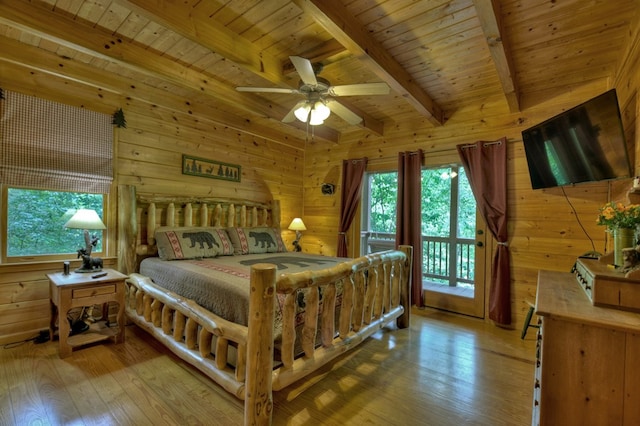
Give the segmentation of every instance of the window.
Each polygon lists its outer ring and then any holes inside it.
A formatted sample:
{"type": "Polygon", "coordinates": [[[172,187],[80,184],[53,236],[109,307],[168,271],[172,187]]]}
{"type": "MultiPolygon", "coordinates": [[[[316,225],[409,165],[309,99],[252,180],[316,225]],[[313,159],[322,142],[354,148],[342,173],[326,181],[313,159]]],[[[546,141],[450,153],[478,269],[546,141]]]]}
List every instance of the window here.
{"type": "Polygon", "coordinates": [[[366,254],[395,248],[397,188],[397,172],[365,173],[366,182],[363,188],[362,204],[363,208],[362,226],[361,251],[366,254]]]}
{"type": "MultiPolygon", "coordinates": [[[[107,202],[108,195],[113,179],[113,132],[111,116],[82,108],[66,105],[0,88],[0,179],[2,200],[0,208],[2,215],[0,258],[5,262],[33,261],[35,256],[40,256],[37,260],[51,260],[67,258],[85,244],[82,230],[65,229],[64,225],[77,208],[95,209],[101,217],[107,202]]],[[[99,253],[103,251],[100,243],[93,251],[99,253]]],[[[99,233],[99,242],[104,236],[99,233]]]]}
{"type": "MultiPolygon", "coordinates": [[[[3,249],[7,257],[43,256],[48,255],[75,254],[79,247],[84,247],[83,230],[73,229],[65,229],[64,225],[78,208],[86,208],[95,210],[104,221],[103,208],[106,197],[102,194],[94,194],[71,192],[16,188],[12,187],[6,189],[7,213],[6,245],[3,249]]],[[[94,253],[102,253],[102,235],[99,234],[100,239],[94,253]]]]}

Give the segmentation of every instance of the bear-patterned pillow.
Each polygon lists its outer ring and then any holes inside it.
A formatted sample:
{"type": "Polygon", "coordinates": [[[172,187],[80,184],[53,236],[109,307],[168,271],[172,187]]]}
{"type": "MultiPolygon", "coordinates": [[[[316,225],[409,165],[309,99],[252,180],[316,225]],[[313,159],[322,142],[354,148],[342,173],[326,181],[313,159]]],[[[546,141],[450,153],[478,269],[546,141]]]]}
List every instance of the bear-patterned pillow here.
{"type": "Polygon", "coordinates": [[[276,228],[263,227],[247,228],[235,227],[226,229],[234,248],[234,254],[247,254],[268,253],[285,252],[287,251],[278,229],[276,228]]]}
{"type": "Polygon", "coordinates": [[[156,243],[158,248],[158,254],[161,259],[166,260],[175,260],[214,257],[220,255],[233,255],[233,247],[225,230],[221,228],[205,227],[161,227],[155,230],[156,243]]]}

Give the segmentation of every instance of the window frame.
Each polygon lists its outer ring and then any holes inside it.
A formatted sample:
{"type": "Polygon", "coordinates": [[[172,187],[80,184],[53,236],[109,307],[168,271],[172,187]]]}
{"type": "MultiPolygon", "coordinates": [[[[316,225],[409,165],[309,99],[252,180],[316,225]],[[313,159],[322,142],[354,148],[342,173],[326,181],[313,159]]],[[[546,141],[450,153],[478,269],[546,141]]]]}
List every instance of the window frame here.
{"type": "MultiPolygon", "coordinates": [[[[41,263],[68,260],[77,260],[77,257],[72,253],[50,254],[43,254],[20,256],[8,256],[7,250],[8,238],[8,195],[9,189],[18,189],[59,192],[88,193],[80,191],[61,191],[56,189],[46,188],[28,187],[13,185],[0,184],[0,210],[2,219],[0,225],[0,253],[0,264],[8,265],[12,264],[33,263],[41,263]]],[[[111,198],[110,194],[103,194],[102,219],[107,229],[103,230],[101,239],[102,245],[102,251],[92,251],[92,256],[97,257],[106,257],[111,252],[110,248],[111,234],[110,229],[112,229],[110,215],[111,198]]],[[[79,239],[77,242],[78,247],[84,244],[79,239]]]]}

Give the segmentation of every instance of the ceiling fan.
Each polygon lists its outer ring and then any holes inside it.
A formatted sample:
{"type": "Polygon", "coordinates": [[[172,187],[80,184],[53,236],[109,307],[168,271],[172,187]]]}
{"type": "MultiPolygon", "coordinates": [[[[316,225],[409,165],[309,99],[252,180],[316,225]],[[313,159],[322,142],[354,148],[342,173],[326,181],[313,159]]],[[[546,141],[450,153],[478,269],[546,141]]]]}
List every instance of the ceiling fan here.
{"type": "Polygon", "coordinates": [[[301,80],[298,89],[253,87],[236,87],[237,91],[246,92],[283,93],[301,95],[305,98],[297,103],[281,121],[288,123],[297,119],[311,125],[320,125],[333,112],[351,125],[355,125],[363,121],[361,117],[334,99],[333,97],[373,95],[384,95],[389,93],[389,86],[385,83],[370,83],[332,86],[329,81],[317,76],[323,68],[321,64],[313,64],[307,59],[297,56],[289,56],[301,80]]]}

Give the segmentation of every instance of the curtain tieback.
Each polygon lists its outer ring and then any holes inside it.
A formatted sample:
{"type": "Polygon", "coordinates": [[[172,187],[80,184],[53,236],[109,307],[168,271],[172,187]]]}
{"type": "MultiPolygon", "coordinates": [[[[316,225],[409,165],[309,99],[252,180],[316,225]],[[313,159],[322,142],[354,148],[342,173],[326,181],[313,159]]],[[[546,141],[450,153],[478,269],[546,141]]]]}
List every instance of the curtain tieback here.
{"type": "Polygon", "coordinates": [[[508,242],[497,242],[498,246],[499,245],[507,246],[508,248],[508,242]]]}
{"type": "Polygon", "coordinates": [[[338,235],[346,235],[346,232],[338,232],[338,235]]]}

